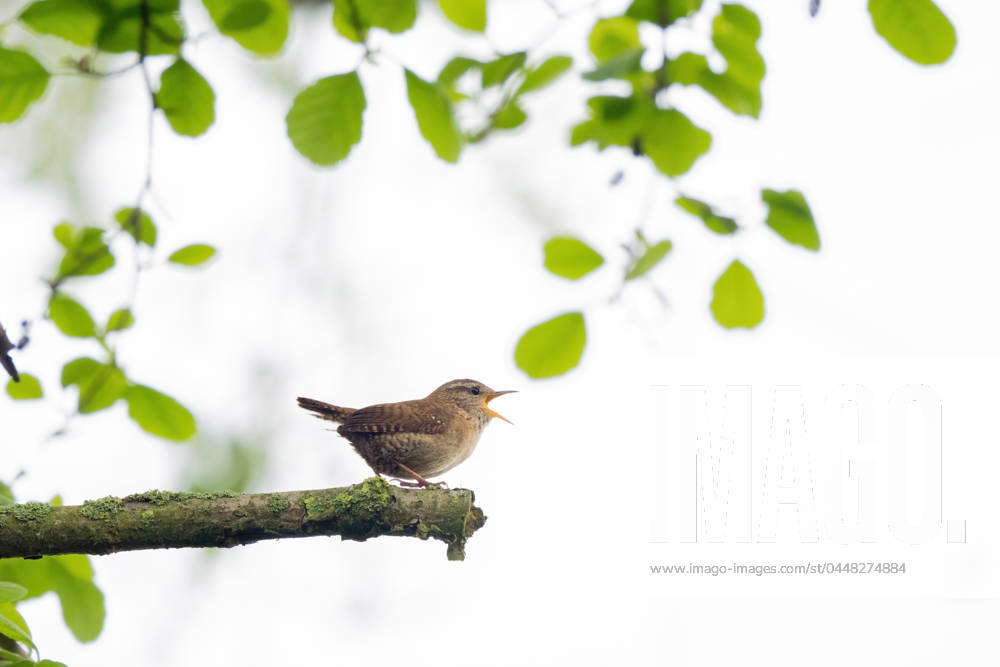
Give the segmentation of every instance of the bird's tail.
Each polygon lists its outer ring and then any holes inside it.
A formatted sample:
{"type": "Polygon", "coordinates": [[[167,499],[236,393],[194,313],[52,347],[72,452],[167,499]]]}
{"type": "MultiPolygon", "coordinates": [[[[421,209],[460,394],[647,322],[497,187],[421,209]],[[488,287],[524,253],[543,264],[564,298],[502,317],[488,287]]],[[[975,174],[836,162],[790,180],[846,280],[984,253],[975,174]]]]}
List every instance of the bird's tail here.
{"type": "Polygon", "coordinates": [[[337,406],[310,398],[298,397],[297,401],[300,407],[313,413],[314,417],[339,423],[343,423],[356,409],[337,406]]]}

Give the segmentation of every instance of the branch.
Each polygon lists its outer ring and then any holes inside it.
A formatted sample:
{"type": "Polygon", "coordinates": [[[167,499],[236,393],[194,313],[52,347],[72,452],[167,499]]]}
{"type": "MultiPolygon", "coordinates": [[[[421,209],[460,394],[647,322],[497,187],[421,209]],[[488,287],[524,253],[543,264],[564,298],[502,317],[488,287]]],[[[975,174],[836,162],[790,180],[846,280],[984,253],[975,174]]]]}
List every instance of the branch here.
{"type": "Polygon", "coordinates": [[[482,510],[474,505],[474,493],[466,489],[404,489],[391,486],[381,478],[373,477],[351,487],[263,494],[147,492],[119,498],[111,497],[88,501],[82,505],[56,507],[40,502],[0,506],[0,558],[16,557],[29,558],[69,553],[102,554],[135,550],[190,547],[230,547],[264,540],[324,535],[359,541],[390,535],[437,539],[446,543],[448,560],[463,560],[465,541],[486,522],[482,510]]]}

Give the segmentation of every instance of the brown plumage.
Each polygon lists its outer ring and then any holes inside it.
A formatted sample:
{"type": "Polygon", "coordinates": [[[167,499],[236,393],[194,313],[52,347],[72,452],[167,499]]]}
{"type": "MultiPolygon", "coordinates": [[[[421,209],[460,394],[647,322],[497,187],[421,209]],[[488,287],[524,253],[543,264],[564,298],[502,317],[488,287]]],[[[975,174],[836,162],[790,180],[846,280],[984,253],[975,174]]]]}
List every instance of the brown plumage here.
{"type": "Polygon", "coordinates": [[[339,423],[338,433],[349,441],[355,449],[376,473],[416,480],[415,487],[428,485],[426,478],[440,475],[459,464],[471,455],[486,424],[494,417],[506,419],[488,407],[489,401],[511,391],[495,391],[478,381],[463,379],[446,383],[421,399],[392,403],[378,404],[358,409],[341,407],[313,399],[298,397],[298,404],[318,418],[339,423]]]}

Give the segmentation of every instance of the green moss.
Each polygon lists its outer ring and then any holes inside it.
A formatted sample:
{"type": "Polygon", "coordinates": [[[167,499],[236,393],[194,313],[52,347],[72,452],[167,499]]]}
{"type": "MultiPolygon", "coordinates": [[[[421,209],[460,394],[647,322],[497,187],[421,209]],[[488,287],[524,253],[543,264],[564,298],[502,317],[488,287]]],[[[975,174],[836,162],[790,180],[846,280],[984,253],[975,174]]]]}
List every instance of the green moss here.
{"type": "Polygon", "coordinates": [[[307,517],[313,520],[323,520],[343,517],[355,522],[369,522],[382,513],[388,506],[391,500],[390,485],[381,477],[372,477],[346,491],[341,492],[331,498],[327,496],[311,496],[304,499],[304,503],[307,517]]]}
{"type": "Polygon", "coordinates": [[[79,513],[87,518],[95,520],[107,520],[112,518],[125,508],[122,499],[116,497],[108,496],[97,500],[91,500],[85,501],[79,513]]]}
{"type": "Polygon", "coordinates": [[[144,510],[140,515],[140,517],[144,525],[144,526],[148,527],[152,524],[155,517],[155,514],[153,510],[144,510]]]}
{"type": "Polygon", "coordinates": [[[54,508],[50,505],[46,503],[36,502],[27,502],[27,503],[7,505],[0,506],[0,515],[5,514],[10,515],[20,521],[30,521],[42,519],[50,513],[54,508]]]}
{"type": "Polygon", "coordinates": [[[273,494],[268,498],[267,507],[270,512],[274,514],[279,514],[285,512],[291,507],[291,503],[283,496],[277,494],[273,494]]]}
{"type": "Polygon", "coordinates": [[[126,502],[144,503],[159,506],[172,502],[191,500],[214,500],[222,498],[237,498],[239,494],[231,491],[213,492],[177,492],[152,490],[127,496],[123,500],[126,502]]]}

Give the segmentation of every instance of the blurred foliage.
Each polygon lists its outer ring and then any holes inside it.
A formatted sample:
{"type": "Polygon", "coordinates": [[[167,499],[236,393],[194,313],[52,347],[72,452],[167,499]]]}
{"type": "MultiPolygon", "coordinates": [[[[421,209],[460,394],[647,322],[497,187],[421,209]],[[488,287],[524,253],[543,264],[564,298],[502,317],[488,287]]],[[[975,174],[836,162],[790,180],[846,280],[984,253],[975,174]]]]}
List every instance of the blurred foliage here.
{"type": "MultiPolygon", "coordinates": [[[[94,572],[88,556],[75,555],[47,556],[35,559],[0,559],[0,639],[6,639],[0,645],[0,667],[10,666],[27,667],[35,665],[51,667],[63,664],[47,660],[36,660],[40,653],[27,623],[17,609],[17,604],[51,592],[58,597],[64,621],[76,639],[82,642],[94,641],[103,629],[105,617],[104,595],[94,583],[94,572]]],[[[9,486],[0,482],[0,507],[11,504],[16,500],[9,486]]],[[[34,503],[39,510],[61,504],[57,497],[50,504],[34,503]]],[[[23,520],[12,514],[0,515],[0,522],[23,520]]]]}

